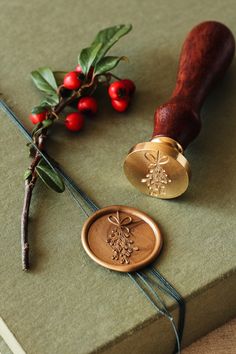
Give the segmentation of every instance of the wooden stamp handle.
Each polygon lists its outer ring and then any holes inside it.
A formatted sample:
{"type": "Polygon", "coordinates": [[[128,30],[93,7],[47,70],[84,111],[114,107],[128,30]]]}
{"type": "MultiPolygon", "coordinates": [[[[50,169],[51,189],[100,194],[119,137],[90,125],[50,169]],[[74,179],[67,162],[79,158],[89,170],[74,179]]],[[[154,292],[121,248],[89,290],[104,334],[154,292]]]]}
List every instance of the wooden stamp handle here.
{"type": "Polygon", "coordinates": [[[164,136],[169,137],[175,140],[185,148],[199,134],[201,127],[201,123],[199,113],[204,100],[215,82],[222,77],[229,66],[234,56],[235,46],[235,40],[230,30],[224,25],[218,22],[211,21],[204,22],[192,29],[185,41],[181,52],[176,86],[169,101],[156,110],[154,120],[154,127],[153,136],[164,136]]]}

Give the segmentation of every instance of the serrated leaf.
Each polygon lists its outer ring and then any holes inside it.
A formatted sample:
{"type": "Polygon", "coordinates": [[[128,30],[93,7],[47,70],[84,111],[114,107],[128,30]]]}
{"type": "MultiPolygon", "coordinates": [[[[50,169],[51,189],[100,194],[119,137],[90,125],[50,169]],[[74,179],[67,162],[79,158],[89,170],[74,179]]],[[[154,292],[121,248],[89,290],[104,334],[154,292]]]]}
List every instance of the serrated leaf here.
{"type": "Polygon", "coordinates": [[[41,180],[50,188],[55,191],[59,193],[61,193],[65,190],[65,186],[63,181],[57,172],[50,167],[42,158],[36,168],[36,171],[41,180]]]}
{"type": "Polygon", "coordinates": [[[55,78],[51,69],[47,68],[39,68],[39,69],[32,72],[31,73],[31,77],[35,85],[41,92],[45,93],[51,97],[55,99],[56,99],[57,95],[57,84],[55,78]]]}
{"type": "Polygon", "coordinates": [[[102,46],[97,54],[95,63],[99,62],[105,55],[108,51],[118,40],[129,32],[130,32],[132,28],[132,24],[124,25],[123,24],[104,29],[99,32],[92,43],[92,45],[96,45],[96,44],[101,42],[102,46]]]}
{"type": "Polygon", "coordinates": [[[96,65],[94,71],[94,75],[97,75],[102,74],[115,68],[121,60],[128,61],[128,58],[124,56],[120,57],[114,56],[109,56],[102,58],[96,65]]]}
{"type": "Polygon", "coordinates": [[[100,49],[102,45],[101,43],[96,43],[90,47],[86,48],[82,50],[78,59],[78,63],[81,65],[83,73],[86,75],[89,71],[90,68],[94,62],[96,58],[97,54],[100,49]]]}
{"type": "Polygon", "coordinates": [[[24,180],[27,180],[32,174],[31,170],[27,169],[24,174],[24,180]]]}

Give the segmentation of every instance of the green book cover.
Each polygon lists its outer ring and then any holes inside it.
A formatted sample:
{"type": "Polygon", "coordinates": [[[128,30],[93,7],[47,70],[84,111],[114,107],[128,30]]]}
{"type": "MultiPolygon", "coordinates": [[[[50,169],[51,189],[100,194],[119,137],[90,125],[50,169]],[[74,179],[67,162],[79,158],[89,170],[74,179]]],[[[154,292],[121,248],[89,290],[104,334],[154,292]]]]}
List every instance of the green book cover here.
{"type": "MultiPolygon", "coordinates": [[[[235,62],[209,98],[202,113],[203,128],[198,138],[186,151],[186,156],[191,163],[193,176],[189,189],[183,197],[169,202],[143,196],[128,183],[122,170],[123,160],[132,145],[149,139],[153,128],[153,114],[156,107],[168,99],[174,86],[180,49],[187,32],[202,20],[214,19],[223,22],[236,34],[235,13],[235,1],[218,2],[185,0],[177,2],[151,0],[146,2],[130,1],[69,1],[2,1],[0,5],[1,49],[1,95],[29,130],[31,126],[28,117],[31,108],[39,102],[40,96],[30,80],[30,72],[41,66],[48,66],[55,70],[72,70],[77,63],[77,56],[82,48],[86,47],[101,28],[121,23],[133,23],[134,30],[114,48],[113,55],[126,54],[131,62],[121,64],[117,71],[121,76],[133,79],[138,87],[129,111],[123,116],[113,110],[106,95],[101,98],[98,116],[87,120],[85,129],[78,135],[72,135],[59,125],[47,146],[49,152],[85,192],[101,207],[113,204],[127,205],[142,209],[159,223],[164,239],[164,249],[154,264],[186,299],[187,311],[184,346],[236,314],[236,306],[234,297],[235,239],[236,156],[234,150],[236,128],[235,81],[235,62]]],[[[127,276],[104,269],[91,261],[82,248],[80,234],[85,218],[68,193],[58,195],[39,183],[34,191],[30,217],[30,236],[32,271],[27,274],[21,271],[20,236],[20,221],[24,192],[23,174],[29,163],[26,140],[9,120],[4,112],[0,110],[0,171],[1,175],[0,198],[1,251],[0,264],[0,315],[8,334],[0,327],[0,352],[21,354],[17,348],[28,354],[86,354],[98,352],[113,354],[124,353],[168,353],[174,348],[174,336],[168,322],[160,316],[127,276]]],[[[177,316],[177,305],[168,300],[168,308],[177,316]]]]}

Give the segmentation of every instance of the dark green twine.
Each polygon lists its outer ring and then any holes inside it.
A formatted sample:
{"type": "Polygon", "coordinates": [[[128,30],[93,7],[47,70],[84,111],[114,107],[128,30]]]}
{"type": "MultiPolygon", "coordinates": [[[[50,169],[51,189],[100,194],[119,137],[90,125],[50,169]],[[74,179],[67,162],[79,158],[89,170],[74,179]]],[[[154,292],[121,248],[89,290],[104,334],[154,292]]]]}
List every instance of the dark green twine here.
{"type": "MultiPolygon", "coordinates": [[[[161,273],[152,266],[148,266],[144,270],[128,273],[130,278],[154,307],[159,315],[166,317],[170,322],[176,338],[174,353],[181,353],[181,343],[183,335],[185,316],[185,303],[183,298],[171,284],[165,279],[161,273]],[[173,299],[178,304],[179,310],[178,326],[176,326],[174,319],[170,312],[168,310],[160,294],[164,294],[173,299]]],[[[71,195],[82,211],[87,216],[96,211],[100,208],[89,198],[87,194],[80,189],[77,185],[64,171],[57,163],[44,152],[39,150],[37,146],[33,141],[31,135],[16,116],[13,111],[9,108],[5,102],[1,100],[0,102],[0,106],[10,119],[18,128],[21,132],[40,154],[41,156],[55,172],[60,174],[64,181],[71,195]]]]}

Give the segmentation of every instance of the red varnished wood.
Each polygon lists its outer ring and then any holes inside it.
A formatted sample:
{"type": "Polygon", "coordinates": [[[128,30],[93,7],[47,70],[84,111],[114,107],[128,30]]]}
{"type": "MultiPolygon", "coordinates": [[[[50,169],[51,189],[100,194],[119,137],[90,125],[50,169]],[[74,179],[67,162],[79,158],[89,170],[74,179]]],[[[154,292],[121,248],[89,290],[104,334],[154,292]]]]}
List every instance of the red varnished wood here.
{"type": "Polygon", "coordinates": [[[198,134],[201,127],[201,123],[199,113],[204,100],[208,94],[211,88],[218,79],[222,77],[234,57],[235,45],[235,40],[230,30],[224,25],[218,22],[209,21],[200,24],[191,31],[184,42],[180,57],[179,67],[176,86],[169,101],[156,109],[154,120],[154,129],[153,136],[167,136],[176,140],[185,148],[198,134]]]}

